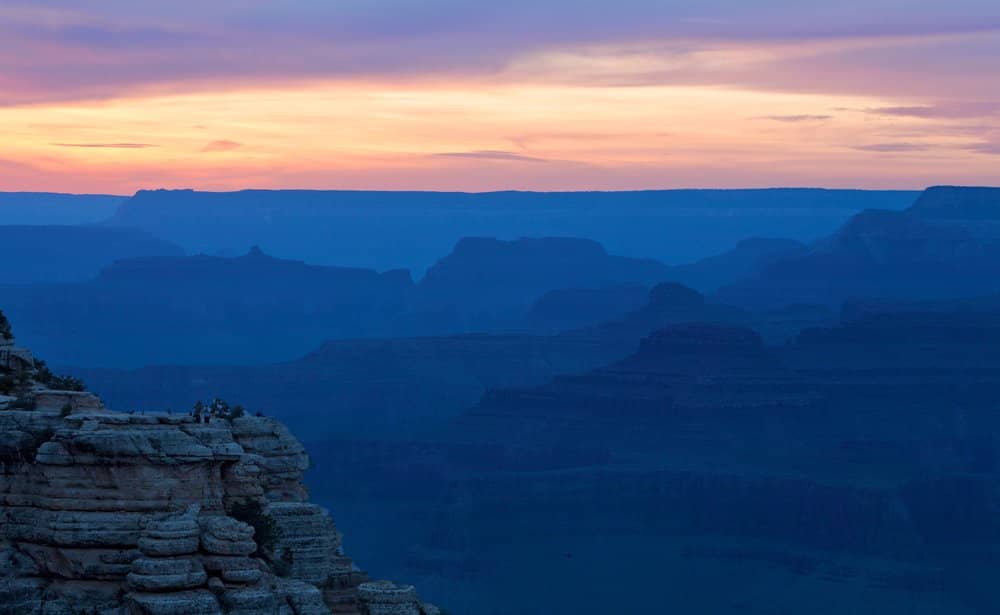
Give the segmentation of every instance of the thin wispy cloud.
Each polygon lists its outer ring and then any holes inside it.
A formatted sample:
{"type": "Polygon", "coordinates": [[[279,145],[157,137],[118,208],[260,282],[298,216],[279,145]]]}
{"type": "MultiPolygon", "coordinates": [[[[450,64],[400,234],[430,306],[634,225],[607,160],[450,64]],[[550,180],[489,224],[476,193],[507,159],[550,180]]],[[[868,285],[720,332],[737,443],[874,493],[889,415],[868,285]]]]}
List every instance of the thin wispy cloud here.
{"type": "MultiPolygon", "coordinates": [[[[120,191],[167,182],[181,186],[238,188],[253,182],[277,185],[302,176],[304,182],[363,181],[364,187],[499,189],[512,185],[541,188],[643,187],[734,182],[918,187],[931,175],[977,183],[996,183],[991,130],[999,125],[1000,79],[994,79],[1000,48],[1000,3],[989,0],[926,0],[916,11],[909,0],[840,0],[836,3],[804,3],[799,0],[682,2],[678,0],[510,0],[506,2],[383,0],[376,2],[202,2],[136,3],[123,0],[83,3],[64,0],[7,0],[0,7],[0,158],[24,160],[61,181],[36,184],[81,189],[120,191]],[[877,166],[859,151],[885,153],[877,166]],[[138,156],[123,155],[124,150],[156,147],[138,156]],[[904,153],[933,149],[933,156],[904,153]]],[[[33,188],[36,173],[6,174],[33,188]]]]}
{"type": "Polygon", "coordinates": [[[832,119],[835,116],[829,115],[794,114],[790,115],[779,115],[759,116],[752,119],[765,120],[788,123],[816,122],[820,122],[832,119]]]}
{"type": "Polygon", "coordinates": [[[141,143],[51,143],[51,145],[59,147],[76,148],[92,148],[99,149],[103,148],[118,149],[142,149],[159,147],[155,144],[141,143]]]}
{"type": "Polygon", "coordinates": [[[969,151],[982,154],[1000,155],[1000,140],[993,141],[985,141],[968,145],[963,148],[969,151]]]}
{"type": "Polygon", "coordinates": [[[890,153],[919,152],[931,149],[928,145],[918,143],[906,142],[898,143],[876,143],[852,146],[852,149],[869,152],[890,153]]]}
{"type": "Polygon", "coordinates": [[[867,113],[875,115],[932,119],[955,119],[987,117],[1000,114],[1000,102],[973,102],[957,102],[928,105],[883,107],[866,109],[867,113]]]}
{"type": "Polygon", "coordinates": [[[435,157],[450,158],[458,158],[482,160],[511,161],[522,162],[548,162],[546,159],[519,154],[514,152],[499,150],[477,150],[479,151],[455,152],[446,152],[433,154],[435,157]]]}

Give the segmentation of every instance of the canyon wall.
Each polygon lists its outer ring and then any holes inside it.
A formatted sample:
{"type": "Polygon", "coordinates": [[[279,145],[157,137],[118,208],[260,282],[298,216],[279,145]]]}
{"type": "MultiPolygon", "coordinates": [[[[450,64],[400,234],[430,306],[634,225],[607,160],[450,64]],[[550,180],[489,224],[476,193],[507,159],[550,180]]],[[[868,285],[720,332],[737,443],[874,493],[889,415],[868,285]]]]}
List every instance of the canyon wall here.
{"type": "Polygon", "coordinates": [[[317,615],[335,613],[363,615],[432,615],[439,610],[418,600],[413,587],[370,581],[342,551],[341,536],[329,514],[309,500],[301,479],[310,462],[304,448],[279,421],[224,408],[185,414],[130,414],[110,411],[91,393],[49,387],[81,388],[52,376],[6,338],[0,367],[7,391],[0,398],[0,613],[62,615],[185,615],[234,614],[317,615]]]}

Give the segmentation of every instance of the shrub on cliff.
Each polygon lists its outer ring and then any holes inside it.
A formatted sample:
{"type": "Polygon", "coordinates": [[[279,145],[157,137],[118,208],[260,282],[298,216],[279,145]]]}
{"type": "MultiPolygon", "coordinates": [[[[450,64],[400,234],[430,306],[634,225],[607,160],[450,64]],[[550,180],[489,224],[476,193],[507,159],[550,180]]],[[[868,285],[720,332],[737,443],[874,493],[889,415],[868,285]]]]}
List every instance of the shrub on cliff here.
{"type": "Polygon", "coordinates": [[[13,334],[11,326],[8,320],[2,311],[0,311],[0,340],[9,340],[13,339],[13,334]]]}
{"type": "Polygon", "coordinates": [[[54,376],[54,375],[48,367],[45,361],[36,358],[34,361],[35,373],[34,380],[43,384],[48,384],[54,376]]]}
{"type": "Polygon", "coordinates": [[[230,406],[228,402],[219,398],[214,398],[208,405],[199,400],[195,403],[190,413],[193,416],[200,422],[209,422],[211,418],[218,418],[230,421],[241,417],[246,414],[245,409],[240,405],[230,406]]]}
{"type": "Polygon", "coordinates": [[[34,380],[44,385],[53,390],[62,391],[86,391],[86,386],[81,380],[71,376],[62,377],[54,375],[43,360],[35,359],[34,363],[35,367],[35,371],[34,380]]]}
{"type": "Polygon", "coordinates": [[[61,377],[55,376],[49,384],[50,388],[57,391],[70,391],[81,392],[86,390],[85,384],[80,380],[71,376],[61,377]]]}
{"type": "Polygon", "coordinates": [[[16,379],[12,376],[8,374],[0,375],[0,395],[10,395],[15,389],[16,383],[16,379]]]}

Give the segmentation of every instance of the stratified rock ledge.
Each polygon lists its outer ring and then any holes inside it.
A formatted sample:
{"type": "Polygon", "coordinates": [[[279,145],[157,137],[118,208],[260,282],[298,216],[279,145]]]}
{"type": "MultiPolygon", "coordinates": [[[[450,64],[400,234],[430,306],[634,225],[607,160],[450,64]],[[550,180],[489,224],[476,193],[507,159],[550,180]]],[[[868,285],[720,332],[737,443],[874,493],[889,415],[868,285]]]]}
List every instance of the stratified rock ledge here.
{"type": "Polygon", "coordinates": [[[3,339],[3,374],[28,382],[28,388],[0,402],[0,615],[273,615],[384,614],[431,615],[438,610],[420,602],[413,587],[371,583],[342,551],[340,535],[330,515],[309,501],[301,479],[309,461],[303,447],[278,421],[263,417],[221,418],[171,414],[130,414],[107,411],[96,396],[82,391],[54,391],[41,383],[29,352],[14,347],[12,338],[3,339]]]}

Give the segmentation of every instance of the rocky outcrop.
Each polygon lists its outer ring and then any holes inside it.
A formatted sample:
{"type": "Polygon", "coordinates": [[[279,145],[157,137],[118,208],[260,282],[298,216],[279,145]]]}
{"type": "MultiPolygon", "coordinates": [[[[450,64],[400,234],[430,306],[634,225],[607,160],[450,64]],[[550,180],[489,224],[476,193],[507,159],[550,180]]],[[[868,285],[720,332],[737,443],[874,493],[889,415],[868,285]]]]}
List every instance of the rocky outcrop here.
{"type": "Polygon", "coordinates": [[[15,373],[29,369],[33,366],[34,362],[33,358],[29,350],[14,346],[13,338],[6,338],[3,334],[3,327],[6,321],[0,322],[0,368],[15,373]]]}
{"type": "MultiPolygon", "coordinates": [[[[670,267],[656,261],[623,257],[609,254],[600,243],[587,239],[558,237],[525,238],[509,241],[478,237],[460,239],[450,254],[441,259],[427,270],[425,277],[416,285],[412,306],[416,313],[447,312],[460,319],[470,331],[482,330],[482,314],[520,319],[534,302],[551,290],[573,288],[596,288],[633,285],[647,286],[669,278],[670,267]]],[[[455,320],[450,323],[453,332],[455,320]]]]}
{"type": "MultiPolygon", "coordinates": [[[[277,421],[262,417],[221,418],[171,414],[130,414],[108,411],[91,393],[53,391],[36,382],[18,393],[31,409],[0,410],[0,613],[37,614],[163,615],[385,613],[380,601],[357,589],[367,578],[342,552],[340,536],[329,514],[309,502],[301,479],[309,461],[301,444],[277,421]]],[[[433,613],[412,591],[399,604],[405,613],[433,613]]]]}
{"type": "Polygon", "coordinates": [[[921,195],[910,209],[910,213],[923,218],[941,220],[974,220],[979,221],[1000,219],[1000,188],[977,187],[935,186],[929,188],[921,195]]]}
{"type": "Polygon", "coordinates": [[[758,274],[722,288],[716,295],[719,300],[741,306],[777,306],[798,303],[820,303],[834,307],[848,299],[859,297],[908,300],[953,299],[1000,292],[1000,188],[934,187],[924,192],[912,207],[904,211],[868,210],[855,215],[834,234],[813,244],[806,253],[778,260],[763,268],[758,274]]]}

